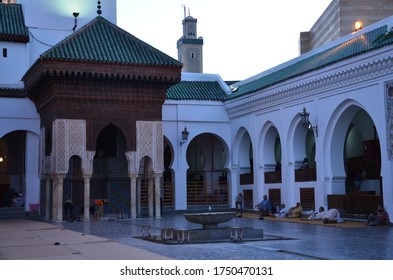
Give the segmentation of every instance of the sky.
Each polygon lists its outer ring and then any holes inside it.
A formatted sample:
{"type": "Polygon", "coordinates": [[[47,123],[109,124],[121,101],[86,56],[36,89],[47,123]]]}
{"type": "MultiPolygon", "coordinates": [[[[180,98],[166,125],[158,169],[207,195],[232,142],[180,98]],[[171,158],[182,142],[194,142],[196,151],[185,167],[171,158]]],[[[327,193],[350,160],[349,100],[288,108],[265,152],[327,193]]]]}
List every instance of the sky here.
{"type": "Polygon", "coordinates": [[[184,17],[184,4],[186,8],[186,13],[197,19],[197,35],[204,38],[203,54],[203,73],[218,74],[226,81],[241,80],[248,78],[287,61],[299,55],[299,40],[300,32],[309,31],[315,22],[333,0],[191,0],[117,0],[117,25],[128,32],[177,60],[177,40],[182,37],[182,21],[184,17]]]}

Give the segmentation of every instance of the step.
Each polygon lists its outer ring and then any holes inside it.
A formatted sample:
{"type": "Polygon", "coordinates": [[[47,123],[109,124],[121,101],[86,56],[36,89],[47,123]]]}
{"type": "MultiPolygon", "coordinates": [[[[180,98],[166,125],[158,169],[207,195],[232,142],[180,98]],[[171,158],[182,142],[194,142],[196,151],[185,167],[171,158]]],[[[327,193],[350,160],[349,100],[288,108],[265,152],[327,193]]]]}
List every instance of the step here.
{"type": "Polygon", "coordinates": [[[31,214],[31,212],[27,211],[22,207],[8,207],[4,208],[0,208],[0,220],[19,219],[24,218],[28,218],[31,214]]]}

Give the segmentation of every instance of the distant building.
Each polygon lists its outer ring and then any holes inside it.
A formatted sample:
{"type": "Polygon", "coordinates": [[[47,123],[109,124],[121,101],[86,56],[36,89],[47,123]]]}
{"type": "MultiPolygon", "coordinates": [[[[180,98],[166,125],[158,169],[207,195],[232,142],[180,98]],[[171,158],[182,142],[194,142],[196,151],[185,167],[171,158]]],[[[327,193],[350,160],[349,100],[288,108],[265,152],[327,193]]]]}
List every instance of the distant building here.
{"type": "Polygon", "coordinates": [[[203,37],[197,37],[197,19],[189,15],[187,17],[186,15],[182,22],[183,26],[183,35],[177,42],[178,56],[178,60],[183,63],[182,72],[199,73],[203,73],[203,37]]]}
{"type": "Polygon", "coordinates": [[[354,27],[355,21],[360,21],[364,27],[368,26],[376,22],[389,16],[393,15],[393,0],[375,0],[371,1],[365,0],[333,0],[324,12],[319,18],[308,32],[301,32],[299,40],[299,51],[301,55],[311,50],[322,46],[329,42],[333,41],[346,35],[350,34],[355,31],[354,27]]]}

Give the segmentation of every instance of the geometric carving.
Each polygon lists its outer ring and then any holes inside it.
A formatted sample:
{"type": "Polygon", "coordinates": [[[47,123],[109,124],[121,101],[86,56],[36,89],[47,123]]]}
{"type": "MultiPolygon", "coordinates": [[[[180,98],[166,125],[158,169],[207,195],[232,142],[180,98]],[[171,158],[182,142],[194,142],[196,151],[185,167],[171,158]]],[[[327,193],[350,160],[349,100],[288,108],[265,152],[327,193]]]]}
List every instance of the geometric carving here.
{"type": "Polygon", "coordinates": [[[390,84],[386,84],[385,91],[385,95],[386,103],[385,101],[386,107],[386,120],[387,150],[388,158],[389,160],[393,160],[393,83],[388,83],[390,84]]]}
{"type": "Polygon", "coordinates": [[[51,166],[51,173],[59,174],[62,173],[64,174],[68,172],[69,164],[69,158],[75,155],[80,157],[82,161],[82,165],[85,160],[86,152],[86,120],[66,120],[64,119],[60,120],[58,119],[53,122],[52,127],[52,143],[51,166]]]}
{"type": "MultiPolygon", "coordinates": [[[[132,164],[138,165],[141,159],[146,156],[152,160],[152,167],[154,172],[159,173],[163,172],[164,168],[163,157],[163,135],[162,122],[152,121],[137,121],[136,124],[137,139],[136,144],[137,161],[132,164]]],[[[129,166],[129,170],[139,170],[139,166],[129,166]]],[[[129,165],[132,163],[129,160],[129,165]]]]}
{"type": "Polygon", "coordinates": [[[164,170],[164,152],[163,133],[162,122],[155,122],[155,160],[153,164],[154,168],[155,173],[162,173],[164,170]]]}
{"type": "Polygon", "coordinates": [[[363,80],[384,75],[391,75],[393,71],[393,57],[385,58],[372,61],[328,75],[296,84],[294,83],[289,87],[285,85],[282,89],[274,87],[257,90],[255,94],[245,94],[243,98],[231,101],[225,103],[225,108],[230,118],[250,114],[257,111],[295,101],[300,99],[317,96],[329,90],[355,84],[363,80]]]}

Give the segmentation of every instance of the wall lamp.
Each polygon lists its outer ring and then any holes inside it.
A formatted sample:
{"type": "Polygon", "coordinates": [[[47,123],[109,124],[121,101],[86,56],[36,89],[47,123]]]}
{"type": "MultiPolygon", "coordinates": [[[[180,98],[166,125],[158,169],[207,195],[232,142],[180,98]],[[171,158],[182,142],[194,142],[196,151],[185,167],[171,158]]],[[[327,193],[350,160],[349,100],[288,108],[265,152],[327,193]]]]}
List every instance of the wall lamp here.
{"type": "Polygon", "coordinates": [[[72,29],[74,33],[77,27],[77,18],[79,15],[79,13],[77,12],[73,12],[74,20],[74,27],[72,29]]]}
{"type": "Polygon", "coordinates": [[[361,21],[359,20],[354,23],[354,28],[355,32],[358,31],[363,28],[363,25],[361,21]]]}
{"type": "Polygon", "coordinates": [[[180,143],[180,146],[183,144],[187,142],[189,133],[187,130],[186,126],[183,131],[181,133],[182,139],[180,143]]]}
{"type": "Polygon", "coordinates": [[[302,124],[304,128],[310,130],[312,129],[314,133],[315,136],[318,137],[318,126],[312,126],[311,122],[309,121],[309,117],[310,113],[307,112],[305,106],[303,109],[303,112],[299,113],[299,114],[301,118],[302,124]]]}

